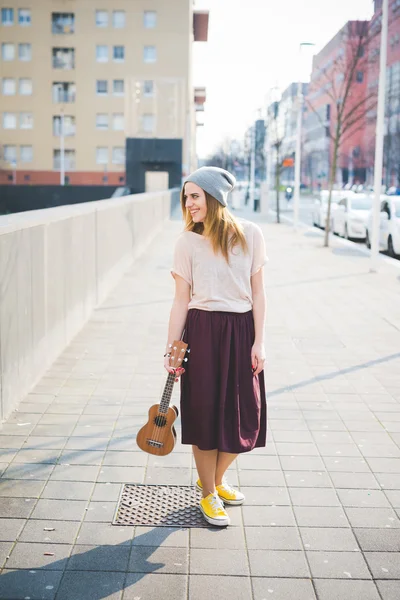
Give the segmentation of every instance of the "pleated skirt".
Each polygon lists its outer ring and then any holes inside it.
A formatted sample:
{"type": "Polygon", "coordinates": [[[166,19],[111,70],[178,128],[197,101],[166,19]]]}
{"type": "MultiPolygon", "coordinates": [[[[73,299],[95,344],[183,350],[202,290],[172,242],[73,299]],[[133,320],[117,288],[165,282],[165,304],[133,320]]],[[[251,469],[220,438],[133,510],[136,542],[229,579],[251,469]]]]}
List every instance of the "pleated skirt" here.
{"type": "Polygon", "coordinates": [[[188,313],[183,340],[188,344],[190,351],[181,380],[181,404],[182,443],[196,445],[202,450],[217,450],[232,453],[242,453],[266,445],[267,423],[267,409],[264,376],[263,370],[257,377],[252,373],[251,354],[255,334],[253,312],[239,313],[190,309],[188,313]]]}

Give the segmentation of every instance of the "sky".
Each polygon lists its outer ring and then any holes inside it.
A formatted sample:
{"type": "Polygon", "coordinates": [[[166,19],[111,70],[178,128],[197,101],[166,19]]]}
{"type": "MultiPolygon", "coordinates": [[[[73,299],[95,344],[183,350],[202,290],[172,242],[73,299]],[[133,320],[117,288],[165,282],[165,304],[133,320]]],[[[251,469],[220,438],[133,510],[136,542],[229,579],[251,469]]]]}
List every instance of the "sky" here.
{"type": "Polygon", "coordinates": [[[193,82],[195,86],[206,86],[207,94],[204,116],[204,126],[197,129],[197,150],[200,158],[206,157],[227,138],[242,138],[245,130],[259,114],[259,109],[264,108],[270,99],[275,100],[279,90],[283,90],[293,81],[307,81],[311,70],[312,56],[322,48],[349,19],[370,19],[373,13],[373,0],[195,0],[195,9],[209,9],[210,15],[208,43],[194,43],[193,56],[193,82]],[[300,58],[299,45],[304,42],[316,44],[304,49],[300,58]]]}

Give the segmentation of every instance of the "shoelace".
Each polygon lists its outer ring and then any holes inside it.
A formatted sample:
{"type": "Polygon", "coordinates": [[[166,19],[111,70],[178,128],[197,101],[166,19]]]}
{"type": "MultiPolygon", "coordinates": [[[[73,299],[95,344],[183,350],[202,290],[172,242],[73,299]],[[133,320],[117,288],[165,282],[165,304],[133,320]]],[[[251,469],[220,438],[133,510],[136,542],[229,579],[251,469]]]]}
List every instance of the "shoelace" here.
{"type": "Polygon", "coordinates": [[[213,495],[212,499],[210,499],[210,505],[214,512],[218,512],[220,510],[224,510],[223,504],[217,495],[213,495]]]}
{"type": "Polygon", "coordinates": [[[235,492],[235,491],[229,484],[225,478],[223,478],[221,484],[229,493],[234,494],[235,492]]]}

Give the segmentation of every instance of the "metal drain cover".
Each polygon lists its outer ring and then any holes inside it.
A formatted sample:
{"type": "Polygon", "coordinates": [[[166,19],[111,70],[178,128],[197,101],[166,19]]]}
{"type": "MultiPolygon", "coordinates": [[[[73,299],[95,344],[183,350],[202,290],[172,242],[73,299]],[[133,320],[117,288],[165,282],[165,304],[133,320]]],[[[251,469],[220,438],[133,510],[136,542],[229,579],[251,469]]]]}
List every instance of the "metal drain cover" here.
{"type": "Polygon", "coordinates": [[[203,517],[198,505],[201,498],[201,492],[194,486],[164,485],[124,484],[121,493],[112,525],[131,525],[175,527],[210,527],[203,517]]]}

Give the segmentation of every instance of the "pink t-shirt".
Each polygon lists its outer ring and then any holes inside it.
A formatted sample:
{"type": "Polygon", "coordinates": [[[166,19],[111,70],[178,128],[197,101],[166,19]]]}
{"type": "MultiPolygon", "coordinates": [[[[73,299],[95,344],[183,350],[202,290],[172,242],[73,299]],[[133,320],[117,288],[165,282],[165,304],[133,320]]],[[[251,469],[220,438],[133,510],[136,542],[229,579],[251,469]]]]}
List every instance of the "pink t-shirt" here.
{"type": "Polygon", "coordinates": [[[229,265],[221,253],[215,254],[209,240],[205,237],[196,233],[187,231],[182,233],[177,240],[174,253],[173,266],[171,272],[173,276],[178,275],[184,279],[191,287],[191,299],[189,303],[189,309],[194,308],[211,311],[222,311],[243,313],[252,309],[252,297],[251,278],[267,261],[264,238],[260,227],[254,223],[243,219],[237,219],[243,228],[248,246],[248,252],[244,253],[240,246],[235,246],[229,255],[230,263],[229,265]]]}

